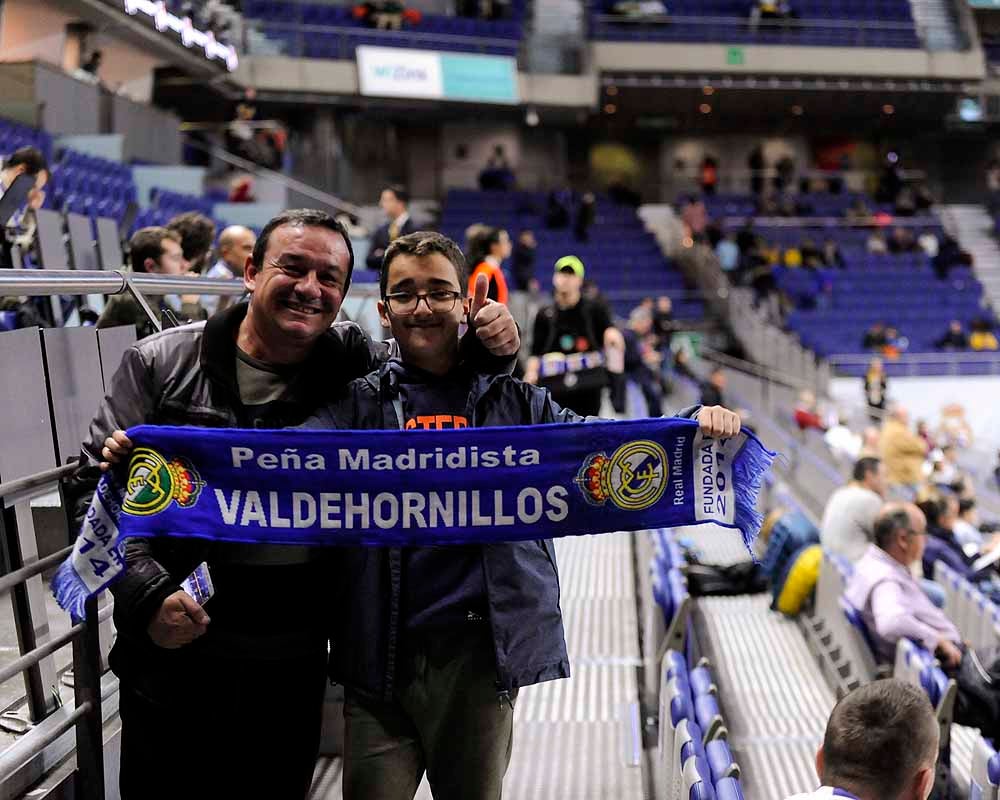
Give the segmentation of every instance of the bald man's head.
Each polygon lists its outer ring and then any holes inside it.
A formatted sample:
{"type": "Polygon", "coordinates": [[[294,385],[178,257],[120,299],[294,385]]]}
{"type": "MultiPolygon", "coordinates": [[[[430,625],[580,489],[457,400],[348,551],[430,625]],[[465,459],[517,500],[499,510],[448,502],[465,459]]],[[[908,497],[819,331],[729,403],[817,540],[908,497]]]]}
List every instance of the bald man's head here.
{"type": "Polygon", "coordinates": [[[219,254],[222,259],[235,275],[242,276],[246,264],[252,253],[256,237],[253,231],[243,226],[235,225],[224,228],[219,238],[219,254]]]}
{"type": "Polygon", "coordinates": [[[927,525],[925,514],[915,504],[894,502],[884,505],[876,518],[874,526],[874,536],[875,544],[898,561],[907,566],[921,559],[923,555],[927,525]]]}

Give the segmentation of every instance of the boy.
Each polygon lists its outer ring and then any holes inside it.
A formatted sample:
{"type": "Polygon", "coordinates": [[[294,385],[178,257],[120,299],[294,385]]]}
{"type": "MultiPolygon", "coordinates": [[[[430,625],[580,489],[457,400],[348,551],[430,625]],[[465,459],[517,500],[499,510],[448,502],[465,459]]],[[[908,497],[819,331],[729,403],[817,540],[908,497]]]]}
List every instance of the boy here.
{"type": "MultiPolygon", "coordinates": [[[[519,687],[570,676],[559,602],[559,587],[553,542],[540,540],[470,546],[343,549],[344,595],[332,639],[330,676],[347,687],[344,800],[412,800],[425,769],[436,800],[498,800],[512,748],[512,709],[519,687]]],[[[582,417],[555,404],[547,391],[509,377],[477,375],[459,360],[459,328],[469,313],[465,260],[456,243],[437,233],[419,232],[396,239],[386,250],[381,272],[379,314],[399,344],[400,358],[348,386],[343,401],[320,412],[305,426],[319,428],[420,430],[583,421],[582,417]]],[[[688,410],[683,416],[697,416],[707,436],[732,436],[740,431],[736,414],[717,407],[688,410]]]]}

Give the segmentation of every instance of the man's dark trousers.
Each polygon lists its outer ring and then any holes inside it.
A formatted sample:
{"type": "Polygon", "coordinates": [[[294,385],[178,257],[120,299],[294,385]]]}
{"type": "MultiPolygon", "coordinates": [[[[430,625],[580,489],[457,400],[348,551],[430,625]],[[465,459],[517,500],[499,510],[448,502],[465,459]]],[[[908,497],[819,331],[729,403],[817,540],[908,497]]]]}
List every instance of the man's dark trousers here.
{"type": "Polygon", "coordinates": [[[301,800],[308,795],[319,747],[327,666],[327,652],[320,651],[300,658],[277,661],[262,659],[202,660],[200,676],[185,675],[185,689],[176,698],[152,700],[138,688],[122,683],[119,709],[124,723],[119,784],[122,800],[175,800],[186,797],[272,798],[276,800],[301,800]],[[212,754],[210,761],[203,755],[204,749],[212,754]]]}

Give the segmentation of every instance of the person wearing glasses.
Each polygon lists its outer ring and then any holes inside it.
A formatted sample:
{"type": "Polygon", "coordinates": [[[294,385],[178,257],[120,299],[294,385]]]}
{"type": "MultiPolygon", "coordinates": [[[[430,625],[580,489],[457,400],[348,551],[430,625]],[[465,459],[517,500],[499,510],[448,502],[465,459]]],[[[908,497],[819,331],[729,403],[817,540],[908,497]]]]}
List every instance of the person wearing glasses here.
{"type": "MultiPolygon", "coordinates": [[[[412,800],[425,771],[436,800],[499,800],[511,752],[513,709],[520,687],[570,676],[570,670],[559,603],[559,585],[553,542],[541,540],[469,546],[342,549],[343,593],[331,642],[331,679],[345,685],[345,750],[343,791],[345,800],[412,800]]],[[[487,295],[487,276],[480,276],[468,298],[466,261],[457,244],[437,233],[419,232],[395,239],[387,248],[381,269],[379,314],[399,345],[399,357],[347,387],[346,395],[305,423],[305,427],[356,429],[398,428],[416,432],[429,430],[584,421],[582,417],[555,404],[548,391],[507,376],[486,376],[462,358],[458,345],[461,326],[487,295]]],[[[740,418],[725,409],[693,407],[680,415],[697,417],[706,435],[736,435],[740,418]]]]}
{"type": "MultiPolygon", "coordinates": [[[[125,544],[126,572],[112,589],[117,637],[110,655],[111,668],[120,679],[121,739],[120,794],[123,800],[173,800],[187,795],[300,800],[308,795],[319,747],[328,662],[329,590],[337,556],[326,549],[160,539],[131,539],[125,544]],[[202,562],[208,563],[216,594],[202,607],[181,589],[180,583],[202,562]],[[197,757],[178,757],[177,743],[190,741],[197,736],[197,757]]],[[[337,397],[350,381],[367,374],[394,352],[392,343],[373,343],[355,323],[335,322],[351,282],[354,260],[350,237],[342,225],[323,211],[290,209],[268,221],[247,260],[243,277],[249,296],[203,322],[165,330],[128,348],[83,443],[80,467],[65,489],[79,526],[105,463],[120,460],[130,443],[123,430],[140,423],[225,428],[284,428],[298,425],[337,397]]],[[[463,337],[462,352],[482,370],[510,368],[519,343],[517,329],[505,306],[485,301],[473,316],[470,333],[463,337]]]]}
{"type": "Polygon", "coordinates": [[[913,565],[920,565],[926,544],[927,526],[925,515],[916,505],[909,503],[890,503],[883,507],[874,523],[874,541],[856,564],[844,595],[846,602],[861,613],[874,646],[877,659],[883,663],[893,663],[898,639],[908,638],[938,656],[945,668],[958,668],[962,658],[963,646],[960,634],[954,623],[929,598],[912,572],[913,565]]]}

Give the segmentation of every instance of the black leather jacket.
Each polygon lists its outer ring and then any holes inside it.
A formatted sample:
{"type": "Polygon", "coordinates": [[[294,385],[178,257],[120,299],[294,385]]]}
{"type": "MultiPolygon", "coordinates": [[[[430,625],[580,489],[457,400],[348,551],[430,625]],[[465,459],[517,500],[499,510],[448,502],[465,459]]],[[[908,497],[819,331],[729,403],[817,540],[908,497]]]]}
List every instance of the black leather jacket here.
{"type": "MultiPolygon", "coordinates": [[[[112,587],[118,636],[110,657],[113,670],[125,681],[140,682],[148,695],[169,699],[169,689],[182,690],[175,678],[189,670],[195,674],[205,658],[291,658],[326,648],[332,551],[299,547],[267,547],[163,538],[126,540],[127,572],[112,587]],[[211,618],[208,632],[192,644],[173,651],[154,646],[146,631],[155,611],[200,562],[207,561],[217,592],[205,607],[211,618]]],[[[348,382],[371,371],[395,351],[395,343],[373,342],[356,323],[338,323],[320,338],[283,399],[270,404],[263,415],[251,416],[240,400],[236,376],[236,334],[248,308],[245,302],[221,311],[206,322],[166,330],[136,343],[127,350],[83,443],[79,470],[64,488],[78,530],[98,480],[103,441],[112,431],[140,424],[280,428],[298,425],[342,391],[348,382]]],[[[462,342],[474,361],[501,372],[513,359],[493,359],[473,335],[462,342]]]]}

